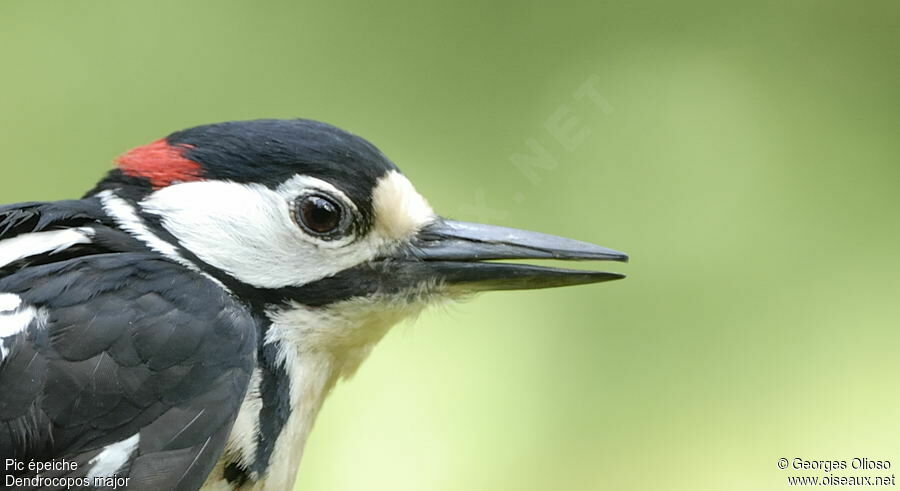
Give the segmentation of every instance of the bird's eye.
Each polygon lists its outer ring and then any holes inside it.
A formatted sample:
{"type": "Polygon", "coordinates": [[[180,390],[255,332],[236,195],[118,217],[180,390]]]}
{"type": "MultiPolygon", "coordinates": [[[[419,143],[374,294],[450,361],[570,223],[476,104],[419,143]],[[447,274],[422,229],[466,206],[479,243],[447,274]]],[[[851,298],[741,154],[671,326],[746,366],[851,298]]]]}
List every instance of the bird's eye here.
{"type": "Polygon", "coordinates": [[[310,234],[325,238],[332,238],[342,230],[345,220],[343,208],[335,199],[319,194],[312,194],[300,197],[296,202],[295,209],[295,218],[299,225],[310,234]]]}

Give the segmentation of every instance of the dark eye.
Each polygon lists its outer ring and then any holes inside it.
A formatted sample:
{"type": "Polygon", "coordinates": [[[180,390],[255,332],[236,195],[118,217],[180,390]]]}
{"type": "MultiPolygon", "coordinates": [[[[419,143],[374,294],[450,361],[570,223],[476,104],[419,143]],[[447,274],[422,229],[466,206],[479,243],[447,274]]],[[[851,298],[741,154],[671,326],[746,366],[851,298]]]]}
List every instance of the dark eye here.
{"type": "Polygon", "coordinates": [[[305,230],[313,235],[322,236],[334,236],[342,227],[345,221],[343,208],[338,202],[324,195],[313,194],[301,197],[297,200],[295,212],[296,220],[305,230]]]}

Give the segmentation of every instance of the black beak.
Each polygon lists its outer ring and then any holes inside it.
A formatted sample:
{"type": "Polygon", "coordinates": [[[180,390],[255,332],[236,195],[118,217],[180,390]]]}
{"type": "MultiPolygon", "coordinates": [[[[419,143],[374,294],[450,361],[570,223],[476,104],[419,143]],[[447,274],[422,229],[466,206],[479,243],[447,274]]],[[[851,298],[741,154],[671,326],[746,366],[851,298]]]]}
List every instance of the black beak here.
{"type": "Polygon", "coordinates": [[[306,285],[285,289],[280,293],[287,299],[312,306],[322,306],[345,300],[373,295],[388,295],[407,294],[411,301],[418,301],[423,293],[429,293],[429,287],[439,287],[434,293],[451,293],[455,290],[462,294],[481,291],[538,289],[595,283],[625,278],[622,274],[557,268],[514,263],[484,262],[505,259],[607,260],[626,262],[629,257],[624,253],[587,243],[545,234],[502,227],[439,219],[421,229],[410,243],[383,256],[306,285]]]}
{"type": "Polygon", "coordinates": [[[511,263],[483,262],[487,260],[516,259],[603,260],[627,262],[628,256],[623,253],[588,243],[540,233],[495,226],[441,219],[421,229],[412,245],[411,254],[437,279],[450,286],[457,285],[471,291],[537,289],[595,283],[625,278],[622,274],[603,272],[566,269],[511,263]]]}

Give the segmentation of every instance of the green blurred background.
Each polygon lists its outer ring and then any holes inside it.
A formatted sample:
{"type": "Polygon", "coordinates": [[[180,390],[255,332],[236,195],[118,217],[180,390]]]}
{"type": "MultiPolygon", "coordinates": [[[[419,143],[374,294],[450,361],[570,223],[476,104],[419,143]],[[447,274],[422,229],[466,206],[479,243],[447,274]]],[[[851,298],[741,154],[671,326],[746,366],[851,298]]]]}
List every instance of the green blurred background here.
{"type": "Polygon", "coordinates": [[[776,459],[890,459],[899,467],[900,281],[900,92],[900,3],[888,1],[694,2],[343,2],[7,1],[0,3],[0,149],[2,202],[70,198],[89,188],[119,153],[184,127],[221,120],[303,116],[333,123],[371,139],[399,164],[440,212],[461,219],[486,221],[588,240],[631,253],[632,264],[607,266],[630,275],[623,282],[548,291],[488,294],[468,303],[433,311],[392,331],[353,381],[340,385],[328,403],[307,447],[297,490],[753,490],[786,488],[789,472],[777,469],[776,459]],[[543,167],[514,164],[536,149],[545,153],[543,167]],[[557,126],[567,126],[575,142],[553,136],[557,126]],[[587,83],[595,98],[577,97],[587,83]]]}

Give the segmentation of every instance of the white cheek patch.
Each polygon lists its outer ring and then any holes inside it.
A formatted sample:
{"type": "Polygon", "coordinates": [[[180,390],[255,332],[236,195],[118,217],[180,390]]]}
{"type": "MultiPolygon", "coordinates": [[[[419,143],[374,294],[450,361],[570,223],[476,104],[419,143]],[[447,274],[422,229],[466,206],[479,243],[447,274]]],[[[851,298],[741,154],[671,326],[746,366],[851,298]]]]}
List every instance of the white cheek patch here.
{"type": "MultiPolygon", "coordinates": [[[[331,275],[372,258],[377,254],[380,245],[368,240],[353,241],[352,236],[346,240],[327,242],[309,236],[294,222],[290,212],[291,202],[295,196],[288,197],[285,189],[273,190],[261,185],[218,181],[200,181],[169,186],[150,195],[141,205],[146,212],[160,216],[163,226],[187,249],[203,261],[230,274],[244,283],[263,288],[280,288],[285,286],[305,284],[331,275]]],[[[319,187],[330,186],[322,181],[314,180],[320,183],[319,187]]]]}
{"type": "Polygon", "coordinates": [[[373,195],[375,222],[373,230],[365,237],[350,237],[329,241],[310,236],[297,225],[291,215],[292,202],[304,191],[321,191],[337,198],[356,214],[357,208],[344,193],[328,182],[308,176],[295,176],[274,190],[258,184],[246,184],[224,181],[202,181],[177,184],[159,190],[140,203],[144,211],[159,216],[163,225],[182,245],[203,261],[230,274],[242,282],[261,288],[276,288],[301,285],[316,281],[375,258],[394,245],[409,238],[435,217],[433,211],[405,177],[395,171],[379,179],[373,195]]]}
{"type": "Polygon", "coordinates": [[[410,238],[424,226],[434,220],[435,215],[432,209],[425,199],[417,192],[409,180],[397,171],[392,171],[378,180],[376,187],[373,193],[373,203],[375,219],[375,231],[388,239],[401,240],[410,238]]]}

